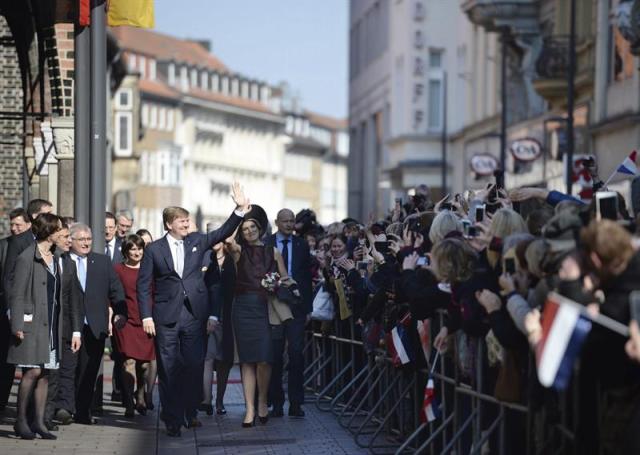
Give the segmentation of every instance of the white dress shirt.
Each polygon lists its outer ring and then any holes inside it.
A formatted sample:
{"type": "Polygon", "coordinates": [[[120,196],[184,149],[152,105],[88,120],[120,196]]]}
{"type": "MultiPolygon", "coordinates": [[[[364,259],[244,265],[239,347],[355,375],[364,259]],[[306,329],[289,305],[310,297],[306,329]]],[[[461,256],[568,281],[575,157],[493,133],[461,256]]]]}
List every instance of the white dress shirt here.
{"type": "MultiPolygon", "coordinates": [[[[76,266],[76,274],[77,272],[78,260],[83,260],[85,263],[85,270],[87,270],[86,267],[86,261],[87,263],[86,257],[83,258],[79,256],[74,253],[70,253],[70,255],[71,259],[75,262],[76,266]]],[[[73,339],[74,338],[76,337],[81,338],[81,332],[74,331],[72,334],[73,339]]],[[[60,272],[62,276],[63,266],[63,262],[62,258],[59,259],[60,271],[60,272]]],[[[86,317],[85,316],[84,323],[85,325],[89,325],[88,324],[86,317]]]]}

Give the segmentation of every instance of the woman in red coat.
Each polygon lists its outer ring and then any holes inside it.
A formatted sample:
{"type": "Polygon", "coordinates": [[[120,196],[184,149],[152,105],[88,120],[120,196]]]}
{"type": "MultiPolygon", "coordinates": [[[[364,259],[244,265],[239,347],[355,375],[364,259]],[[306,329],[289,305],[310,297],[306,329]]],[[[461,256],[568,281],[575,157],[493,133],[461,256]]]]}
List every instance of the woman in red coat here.
{"type": "Polygon", "coordinates": [[[128,319],[122,330],[114,331],[118,348],[124,359],[123,368],[123,397],[126,409],[125,417],[133,417],[136,409],[141,415],[146,415],[146,409],[153,409],[152,398],[153,387],[155,382],[157,366],[155,356],[154,340],[143,331],[142,323],[138,307],[136,286],[140,265],[144,252],[145,242],[139,235],[130,235],[123,241],[121,250],[125,261],[114,266],[115,270],[121,281],[124,288],[128,314],[128,319]],[[137,389],[134,396],[134,387],[137,383],[137,389]]]}

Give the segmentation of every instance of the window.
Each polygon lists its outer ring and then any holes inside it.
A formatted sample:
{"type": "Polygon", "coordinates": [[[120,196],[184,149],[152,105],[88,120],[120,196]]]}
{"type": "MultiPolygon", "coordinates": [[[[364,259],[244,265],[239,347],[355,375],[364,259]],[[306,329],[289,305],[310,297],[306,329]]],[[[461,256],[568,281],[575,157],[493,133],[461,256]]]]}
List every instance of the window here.
{"type": "Polygon", "coordinates": [[[218,74],[215,73],[211,75],[211,87],[212,91],[217,92],[219,91],[219,78],[218,74]]]}
{"type": "Polygon", "coordinates": [[[149,59],[149,79],[151,80],[155,80],[156,78],[156,60],[154,59],[149,59]]]}
{"type": "Polygon", "coordinates": [[[196,69],[192,69],[190,75],[190,83],[191,87],[197,88],[198,86],[198,73],[196,69]]]}
{"type": "Polygon", "coordinates": [[[168,82],[170,86],[175,86],[176,80],[175,82],[176,76],[175,71],[175,67],[174,63],[170,63],[168,67],[168,82]]]}
{"type": "Polygon", "coordinates": [[[158,129],[160,130],[164,130],[166,126],[166,109],[162,107],[158,107],[158,129]]]}
{"type": "Polygon", "coordinates": [[[117,112],[115,119],[115,152],[117,156],[131,156],[132,152],[132,113],[128,112],[117,112]]]}
{"type": "Polygon", "coordinates": [[[158,122],[158,111],[156,106],[152,105],[150,108],[150,118],[149,127],[154,130],[157,126],[158,122]]]}
{"type": "Polygon", "coordinates": [[[202,70],[200,80],[201,78],[201,88],[204,90],[208,90],[209,86],[209,78],[207,72],[203,71],[202,70]]]}
{"type": "Polygon", "coordinates": [[[229,94],[229,78],[226,76],[222,76],[221,87],[221,92],[226,95],[229,94]]]}
{"type": "Polygon", "coordinates": [[[306,156],[292,154],[288,154],[285,159],[284,170],[285,177],[291,179],[303,181],[311,181],[312,177],[312,160],[310,157],[306,156]]]}
{"type": "Polygon", "coordinates": [[[117,91],[116,96],[116,109],[121,109],[132,110],[132,89],[128,88],[122,88],[117,91]]]}
{"type": "Polygon", "coordinates": [[[429,55],[429,67],[433,69],[438,69],[442,67],[442,51],[440,50],[430,50],[429,55]]]}
{"type": "Polygon", "coordinates": [[[186,67],[184,67],[184,66],[180,68],[180,78],[181,90],[186,91],[189,89],[188,71],[186,67]]]}
{"type": "Polygon", "coordinates": [[[128,68],[130,72],[134,72],[136,68],[136,55],[134,54],[129,54],[127,59],[128,67],[128,68]]]}
{"type": "Polygon", "coordinates": [[[249,98],[249,85],[248,81],[242,81],[241,86],[241,97],[244,98],[249,98]]]}
{"type": "Polygon", "coordinates": [[[251,93],[250,98],[255,101],[258,101],[259,96],[258,93],[258,86],[256,83],[252,83],[251,86],[251,93]]]}
{"type": "Polygon", "coordinates": [[[141,115],[142,117],[142,125],[145,127],[149,126],[149,107],[146,103],[142,105],[141,115]]]}
{"type": "Polygon", "coordinates": [[[231,84],[231,95],[234,96],[238,96],[239,94],[239,81],[237,78],[233,78],[231,84]]]}
{"type": "Polygon", "coordinates": [[[172,109],[169,109],[167,113],[167,129],[168,131],[172,131],[174,128],[174,113],[172,109]]]}
{"type": "Polygon", "coordinates": [[[432,77],[429,81],[428,90],[428,128],[431,130],[439,130],[442,128],[443,100],[442,79],[433,79],[432,77]]]}
{"type": "Polygon", "coordinates": [[[138,71],[139,69],[141,79],[145,79],[146,77],[146,60],[144,56],[140,56],[139,58],[138,67],[138,71]]]}

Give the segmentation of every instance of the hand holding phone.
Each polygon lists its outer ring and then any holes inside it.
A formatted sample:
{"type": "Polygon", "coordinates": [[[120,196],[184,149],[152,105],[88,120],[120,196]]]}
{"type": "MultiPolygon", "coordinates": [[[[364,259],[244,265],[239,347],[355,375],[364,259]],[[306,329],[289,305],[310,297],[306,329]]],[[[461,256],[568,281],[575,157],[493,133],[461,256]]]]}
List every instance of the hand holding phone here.
{"type": "Polygon", "coordinates": [[[486,208],[486,206],[487,205],[484,204],[476,206],[475,213],[475,221],[479,223],[483,221],[485,216],[486,208]]]}

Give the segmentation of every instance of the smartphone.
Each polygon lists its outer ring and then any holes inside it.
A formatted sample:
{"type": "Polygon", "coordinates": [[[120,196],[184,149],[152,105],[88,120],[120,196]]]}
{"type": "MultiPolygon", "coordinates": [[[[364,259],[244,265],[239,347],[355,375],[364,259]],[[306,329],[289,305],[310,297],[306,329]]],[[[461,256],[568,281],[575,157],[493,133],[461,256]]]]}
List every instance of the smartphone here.
{"type": "Polygon", "coordinates": [[[422,256],[418,258],[418,260],[416,264],[417,266],[421,266],[430,265],[429,257],[427,256],[422,256]]]}
{"type": "Polygon", "coordinates": [[[484,219],[486,208],[486,204],[481,204],[483,205],[476,206],[475,213],[475,221],[478,222],[482,222],[484,219]]]}
{"type": "Polygon", "coordinates": [[[468,230],[467,231],[467,236],[469,237],[473,237],[477,236],[477,228],[474,226],[469,226],[468,230]]]}
{"type": "Polygon", "coordinates": [[[379,253],[384,254],[388,253],[389,249],[388,241],[375,241],[374,244],[375,248],[379,253]]]}
{"type": "Polygon", "coordinates": [[[463,226],[463,233],[466,237],[467,236],[470,234],[468,233],[470,226],[471,228],[471,221],[467,219],[462,219],[461,222],[463,226]]]}
{"type": "Polygon", "coordinates": [[[366,261],[358,261],[357,264],[357,269],[360,270],[364,270],[366,271],[368,266],[368,262],[366,261]]]}
{"type": "Polygon", "coordinates": [[[506,274],[512,275],[516,273],[516,268],[515,259],[513,258],[505,258],[504,263],[504,270],[506,274]]]}
{"type": "Polygon", "coordinates": [[[609,191],[604,192],[596,192],[596,219],[599,220],[607,219],[612,220],[617,220],[618,216],[618,206],[617,193],[609,191]]]}
{"type": "Polygon", "coordinates": [[[441,204],[440,208],[442,211],[447,210],[451,211],[453,210],[453,206],[451,203],[447,202],[441,204]]]}

